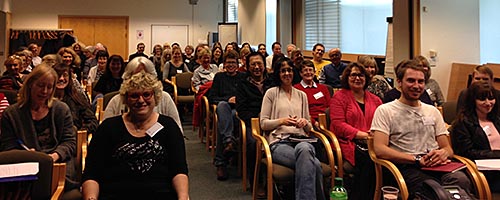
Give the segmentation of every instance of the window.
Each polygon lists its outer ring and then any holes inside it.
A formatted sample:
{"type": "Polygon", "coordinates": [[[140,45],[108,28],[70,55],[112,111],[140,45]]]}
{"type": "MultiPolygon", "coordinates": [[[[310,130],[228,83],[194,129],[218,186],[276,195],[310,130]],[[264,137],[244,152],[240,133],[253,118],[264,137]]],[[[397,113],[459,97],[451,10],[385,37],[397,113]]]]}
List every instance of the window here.
{"type": "Polygon", "coordinates": [[[365,54],[385,55],[387,28],[386,18],[392,16],[392,0],[305,0],[305,48],[310,50],[315,43],[323,43],[327,49],[339,47],[343,52],[365,54]]]}
{"type": "Polygon", "coordinates": [[[238,0],[227,0],[227,10],[226,23],[237,23],[238,21],[238,0]]]}

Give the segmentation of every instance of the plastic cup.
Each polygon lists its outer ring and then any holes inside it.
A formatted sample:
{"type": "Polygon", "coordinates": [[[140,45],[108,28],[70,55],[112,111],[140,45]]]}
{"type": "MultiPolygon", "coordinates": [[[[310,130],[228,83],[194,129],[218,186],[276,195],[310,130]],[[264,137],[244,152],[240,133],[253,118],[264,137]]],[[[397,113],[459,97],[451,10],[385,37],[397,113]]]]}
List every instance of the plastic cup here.
{"type": "Polygon", "coordinates": [[[383,199],[386,200],[396,200],[398,199],[399,189],[395,187],[389,186],[383,186],[381,189],[383,193],[383,199]]]}

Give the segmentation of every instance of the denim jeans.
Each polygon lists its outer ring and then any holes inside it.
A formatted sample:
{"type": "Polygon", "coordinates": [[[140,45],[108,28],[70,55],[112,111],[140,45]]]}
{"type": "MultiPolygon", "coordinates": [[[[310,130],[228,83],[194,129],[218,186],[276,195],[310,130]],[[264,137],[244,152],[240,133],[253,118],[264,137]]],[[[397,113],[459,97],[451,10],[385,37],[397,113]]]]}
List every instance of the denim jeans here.
{"type": "Polygon", "coordinates": [[[282,142],[272,144],[271,148],[272,158],[274,163],[282,165],[295,170],[295,196],[297,200],[310,199],[325,199],[323,189],[323,178],[321,165],[319,160],[315,156],[315,149],[313,145],[307,142],[294,143],[282,142]]]}
{"type": "Polygon", "coordinates": [[[235,143],[234,131],[235,127],[235,123],[238,122],[236,116],[236,110],[231,108],[230,104],[225,101],[220,101],[217,106],[216,113],[218,118],[217,129],[216,154],[214,160],[215,166],[227,166],[229,157],[223,154],[224,147],[231,142],[235,143]]]}

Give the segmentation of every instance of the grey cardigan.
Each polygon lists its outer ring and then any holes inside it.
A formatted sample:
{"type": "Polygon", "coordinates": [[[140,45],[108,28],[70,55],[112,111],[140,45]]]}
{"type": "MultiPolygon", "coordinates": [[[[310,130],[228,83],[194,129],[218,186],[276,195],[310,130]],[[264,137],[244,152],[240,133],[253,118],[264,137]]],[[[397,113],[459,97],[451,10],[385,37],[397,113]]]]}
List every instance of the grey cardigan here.
{"type": "MultiPolygon", "coordinates": [[[[33,148],[37,151],[43,152],[48,154],[55,152],[60,156],[60,162],[67,162],[67,172],[66,176],[71,180],[75,180],[76,172],[74,166],[74,159],[76,156],[76,133],[73,124],[72,116],[69,107],[64,103],[55,99],[49,112],[50,116],[50,124],[51,136],[56,144],[52,148],[46,149],[41,149],[37,137],[29,106],[20,107],[18,103],[15,104],[8,107],[3,114],[1,122],[0,149],[1,151],[5,151],[13,149],[23,149],[17,142],[18,139],[22,140],[27,147],[33,148]]],[[[71,187],[69,184],[67,187],[71,187]]]]}

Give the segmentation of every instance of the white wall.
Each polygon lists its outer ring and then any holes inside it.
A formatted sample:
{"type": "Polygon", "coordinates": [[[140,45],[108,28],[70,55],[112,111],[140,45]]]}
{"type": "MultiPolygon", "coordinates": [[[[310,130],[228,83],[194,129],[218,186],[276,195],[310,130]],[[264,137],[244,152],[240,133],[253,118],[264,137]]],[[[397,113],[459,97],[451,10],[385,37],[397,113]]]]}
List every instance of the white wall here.
{"type": "Polygon", "coordinates": [[[429,49],[433,49],[437,51],[437,60],[436,67],[432,68],[432,76],[439,84],[443,92],[444,97],[447,98],[451,67],[453,62],[470,63],[480,64],[479,4],[479,2],[468,0],[421,0],[421,54],[429,58],[429,49]],[[423,7],[426,7],[427,12],[423,12],[423,7]]]}
{"type": "Polygon", "coordinates": [[[240,38],[240,43],[249,42],[252,46],[256,46],[260,43],[264,43],[266,40],[266,0],[254,0],[250,1],[246,0],[238,0],[238,26],[240,38]]]}
{"type": "Polygon", "coordinates": [[[12,29],[54,29],[58,28],[58,15],[79,15],[102,16],[129,16],[129,53],[136,52],[136,43],[143,42],[146,44],[146,49],[151,49],[151,24],[189,25],[189,39],[191,44],[196,45],[200,42],[206,43],[208,31],[217,31],[217,24],[223,20],[223,0],[199,0],[197,5],[191,6],[188,0],[149,0],[145,1],[129,0],[73,0],[69,1],[65,0],[16,0],[11,3],[12,10],[12,29]],[[144,39],[139,41],[136,37],[136,30],[144,30],[144,39]]]}

